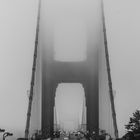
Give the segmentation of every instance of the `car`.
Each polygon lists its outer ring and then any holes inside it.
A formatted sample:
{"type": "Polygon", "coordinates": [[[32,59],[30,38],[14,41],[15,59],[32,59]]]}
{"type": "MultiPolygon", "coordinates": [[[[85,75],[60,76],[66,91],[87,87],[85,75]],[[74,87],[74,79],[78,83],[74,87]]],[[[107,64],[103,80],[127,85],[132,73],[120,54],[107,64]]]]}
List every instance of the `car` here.
{"type": "Polygon", "coordinates": [[[62,138],[65,140],[66,140],[70,139],[67,137],[62,138]]]}

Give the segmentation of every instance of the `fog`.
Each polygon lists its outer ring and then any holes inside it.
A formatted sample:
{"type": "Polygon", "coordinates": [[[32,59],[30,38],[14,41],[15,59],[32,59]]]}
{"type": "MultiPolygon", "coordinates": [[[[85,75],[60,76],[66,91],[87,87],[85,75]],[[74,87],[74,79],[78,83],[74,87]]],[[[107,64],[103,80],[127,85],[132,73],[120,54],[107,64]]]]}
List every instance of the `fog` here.
{"type": "Polygon", "coordinates": [[[18,137],[23,136],[25,125],[26,116],[28,100],[27,92],[30,86],[31,72],[34,44],[35,32],[36,25],[37,5],[37,1],[33,0],[30,1],[26,0],[21,1],[17,0],[12,1],[6,0],[0,0],[0,31],[1,29],[0,36],[0,113],[0,128],[4,128],[7,131],[13,132],[16,138],[18,134],[18,137]]]}
{"type": "Polygon", "coordinates": [[[63,84],[59,84],[56,90],[55,104],[56,108],[57,116],[57,122],[61,129],[68,131],[77,130],[82,121],[82,119],[83,103],[85,96],[84,90],[81,84],[75,83],[61,83],[63,84]]]}
{"type": "Polygon", "coordinates": [[[53,30],[55,30],[54,48],[55,46],[55,60],[60,61],[82,61],[86,60],[86,47],[87,43],[86,32],[85,25],[81,23],[83,22],[81,21],[73,21],[72,19],[68,19],[65,23],[65,20],[57,24],[58,27],[54,27],[57,28],[53,30]]]}
{"type": "Polygon", "coordinates": [[[40,40],[41,44],[44,48],[47,47],[47,51],[51,52],[51,47],[54,46],[54,58],[55,60],[64,61],[81,61],[86,60],[87,46],[91,48],[91,46],[96,48],[96,46],[99,41],[99,36],[101,29],[101,12],[100,7],[101,9],[100,2],[97,0],[90,0],[87,2],[83,0],[75,0],[67,1],[63,0],[55,1],[48,0],[46,1],[42,1],[41,8],[40,35],[40,40]]]}
{"type": "MultiPolygon", "coordinates": [[[[0,127],[12,132],[15,134],[15,137],[23,136],[25,125],[26,116],[28,100],[27,91],[30,87],[31,70],[32,66],[33,53],[35,34],[38,0],[15,0],[11,1],[7,0],[0,0],[0,23],[1,21],[0,30],[0,69],[0,108],[1,112],[0,123],[0,127]]],[[[118,0],[114,1],[110,0],[104,0],[105,8],[106,25],[107,29],[108,45],[109,49],[111,70],[112,77],[113,87],[116,92],[115,99],[115,103],[117,118],[119,132],[120,136],[124,134],[125,131],[124,126],[129,120],[130,115],[137,109],[140,109],[140,104],[139,100],[140,96],[139,92],[140,74],[139,75],[140,67],[139,63],[140,57],[139,52],[140,38],[139,40],[140,32],[140,11],[139,7],[140,3],[139,0],[118,0]]],[[[68,4],[71,2],[67,0],[68,4]]],[[[83,2],[83,8],[85,5],[83,2]]]]}

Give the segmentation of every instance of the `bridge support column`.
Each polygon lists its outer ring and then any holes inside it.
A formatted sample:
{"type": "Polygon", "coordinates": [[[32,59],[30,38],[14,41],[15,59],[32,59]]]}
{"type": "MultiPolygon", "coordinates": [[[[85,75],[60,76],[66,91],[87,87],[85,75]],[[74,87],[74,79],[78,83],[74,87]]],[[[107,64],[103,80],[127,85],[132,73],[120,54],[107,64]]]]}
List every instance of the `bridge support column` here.
{"type": "Polygon", "coordinates": [[[86,98],[87,114],[87,129],[91,134],[94,131],[98,136],[99,132],[99,113],[98,109],[99,111],[98,99],[99,101],[98,96],[98,78],[95,78],[98,76],[94,76],[96,77],[90,81],[92,82],[88,81],[88,83],[86,85],[85,90],[86,98]]]}
{"type": "Polygon", "coordinates": [[[55,95],[56,87],[54,83],[50,80],[48,79],[44,79],[44,82],[42,88],[42,130],[43,136],[48,137],[48,136],[52,136],[53,134],[54,115],[54,109],[55,95]]]}

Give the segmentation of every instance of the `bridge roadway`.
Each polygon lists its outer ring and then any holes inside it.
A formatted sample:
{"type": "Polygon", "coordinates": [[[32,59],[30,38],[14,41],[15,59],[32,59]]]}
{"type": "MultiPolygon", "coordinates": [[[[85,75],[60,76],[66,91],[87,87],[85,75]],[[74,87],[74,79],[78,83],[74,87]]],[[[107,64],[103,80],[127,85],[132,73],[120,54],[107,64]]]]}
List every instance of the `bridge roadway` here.
{"type": "Polygon", "coordinates": [[[85,138],[55,138],[52,140],[88,140],[85,138]]]}
{"type": "Polygon", "coordinates": [[[88,140],[84,137],[74,136],[60,136],[60,138],[55,138],[52,140],[88,140]]]}

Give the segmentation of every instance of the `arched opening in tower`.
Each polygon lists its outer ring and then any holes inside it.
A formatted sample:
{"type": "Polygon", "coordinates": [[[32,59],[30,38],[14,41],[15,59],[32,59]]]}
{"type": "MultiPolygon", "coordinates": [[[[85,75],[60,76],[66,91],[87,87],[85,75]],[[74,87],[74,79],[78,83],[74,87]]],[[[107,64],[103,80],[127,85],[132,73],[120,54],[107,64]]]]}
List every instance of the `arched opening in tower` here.
{"type": "Polygon", "coordinates": [[[65,19],[66,18],[59,20],[56,25],[55,23],[54,32],[54,59],[57,61],[69,62],[82,61],[86,60],[86,52],[87,42],[86,27],[85,23],[82,20],[74,18],[69,18],[65,19]]]}
{"type": "Polygon", "coordinates": [[[58,129],[63,130],[68,132],[69,131],[75,131],[79,130],[86,131],[86,113],[85,96],[84,89],[82,85],[83,84],[77,83],[60,83],[57,88],[56,91],[55,101],[54,112],[54,129],[58,129]]]}

